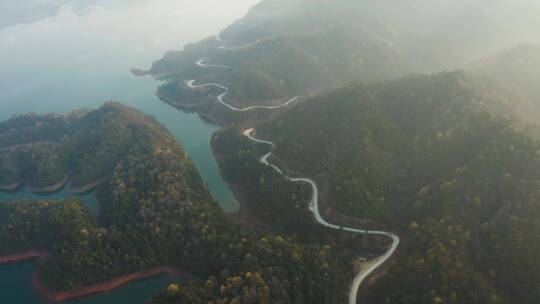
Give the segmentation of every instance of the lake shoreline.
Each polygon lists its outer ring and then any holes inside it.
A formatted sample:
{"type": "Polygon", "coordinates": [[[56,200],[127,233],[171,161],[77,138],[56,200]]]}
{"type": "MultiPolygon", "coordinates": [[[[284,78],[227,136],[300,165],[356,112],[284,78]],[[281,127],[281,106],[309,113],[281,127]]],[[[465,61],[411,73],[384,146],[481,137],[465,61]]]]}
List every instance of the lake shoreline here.
{"type": "Polygon", "coordinates": [[[51,255],[47,252],[49,251],[33,249],[35,250],[31,250],[21,253],[12,255],[4,256],[0,256],[0,266],[4,266],[18,263],[34,259],[40,259],[40,260],[48,258],[51,255]]]}
{"type": "Polygon", "coordinates": [[[161,266],[147,270],[129,274],[123,275],[101,283],[93,285],[77,288],[69,291],[57,292],[52,291],[44,287],[39,270],[35,272],[32,278],[32,286],[43,298],[52,303],[58,303],[76,299],[83,298],[93,295],[109,292],[117,289],[134,282],[141,281],[164,275],[168,275],[174,277],[179,277],[189,278],[194,276],[186,271],[183,271],[172,266],[161,266]]]}
{"type": "MultiPolygon", "coordinates": [[[[57,303],[87,297],[93,295],[112,291],[133,282],[149,279],[163,275],[168,275],[174,277],[190,278],[194,277],[191,273],[184,271],[172,266],[160,266],[147,270],[120,276],[98,284],[78,288],[68,291],[56,292],[50,290],[43,284],[39,270],[35,271],[32,277],[32,287],[45,300],[52,303],[57,303]]],[[[43,261],[51,256],[48,251],[35,249],[17,254],[4,256],[0,256],[0,266],[5,266],[34,260],[43,261]]]]}
{"type": "MultiPolygon", "coordinates": [[[[67,184],[71,178],[71,174],[67,174],[63,179],[58,182],[51,185],[45,186],[34,186],[24,181],[19,181],[9,184],[0,184],[0,191],[10,192],[15,191],[22,187],[26,187],[28,191],[37,194],[44,194],[56,192],[64,188],[67,184]]],[[[70,193],[78,195],[83,194],[89,192],[107,180],[106,176],[105,178],[101,178],[81,186],[71,186],[69,190],[70,193]]]]}
{"type": "Polygon", "coordinates": [[[70,178],[70,174],[66,174],[63,179],[51,185],[45,186],[35,186],[23,180],[16,181],[10,184],[0,184],[0,191],[13,191],[17,190],[22,187],[25,186],[30,192],[39,194],[40,193],[48,193],[55,192],[61,189],[66,185],[70,178]]]}
{"type": "Polygon", "coordinates": [[[65,187],[71,177],[71,174],[66,174],[63,179],[51,185],[45,186],[34,186],[30,184],[25,182],[24,184],[26,185],[27,190],[33,193],[49,193],[58,191],[63,188],[65,187]]]}
{"type": "Polygon", "coordinates": [[[104,182],[109,178],[105,177],[101,178],[94,181],[81,186],[75,186],[71,185],[69,191],[74,194],[83,194],[91,191],[98,186],[104,182]]]}
{"type": "Polygon", "coordinates": [[[155,91],[155,94],[158,98],[169,106],[174,108],[185,113],[192,113],[196,114],[204,121],[206,121],[220,128],[224,128],[231,125],[235,123],[234,120],[223,117],[218,119],[219,114],[223,114],[220,116],[226,116],[227,112],[217,113],[211,111],[205,112],[199,109],[204,106],[207,102],[199,103],[185,103],[181,101],[175,99],[174,97],[161,92],[159,88],[155,91]]]}
{"type": "Polygon", "coordinates": [[[244,193],[241,186],[234,183],[227,178],[222,169],[222,165],[221,161],[225,156],[216,150],[216,149],[211,138],[210,146],[213,157],[217,163],[220,176],[225,184],[235,197],[239,205],[238,211],[229,213],[228,216],[234,221],[254,229],[260,229],[264,231],[270,231],[272,230],[271,226],[266,223],[259,218],[256,213],[250,210],[248,200],[249,199],[248,195],[244,193]]]}
{"type": "Polygon", "coordinates": [[[182,110],[186,112],[193,112],[197,110],[199,108],[200,104],[185,104],[173,99],[173,98],[166,95],[158,90],[155,93],[156,97],[168,104],[169,106],[181,108],[180,110],[182,110]]]}
{"type": "Polygon", "coordinates": [[[10,184],[0,184],[0,191],[15,191],[22,187],[24,184],[24,182],[22,181],[18,181],[10,184]]]}
{"type": "Polygon", "coordinates": [[[130,72],[136,77],[141,77],[152,74],[151,73],[150,70],[144,70],[137,68],[134,67],[130,69],[130,72]]]}

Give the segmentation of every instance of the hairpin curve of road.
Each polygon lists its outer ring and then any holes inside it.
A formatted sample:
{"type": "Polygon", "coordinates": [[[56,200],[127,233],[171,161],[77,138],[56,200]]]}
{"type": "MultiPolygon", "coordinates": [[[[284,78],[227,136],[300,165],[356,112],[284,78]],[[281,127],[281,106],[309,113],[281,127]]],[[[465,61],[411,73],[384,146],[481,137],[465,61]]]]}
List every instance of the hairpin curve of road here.
{"type": "Polygon", "coordinates": [[[359,229],[335,225],[328,222],[321,216],[319,209],[319,191],[317,185],[312,179],[306,178],[293,178],[285,175],[281,169],[268,161],[268,159],[274,151],[276,146],[273,142],[264,140],[258,139],[251,134],[256,130],[252,128],[244,131],[243,134],[245,136],[253,142],[265,144],[271,146],[271,151],[261,157],[259,161],[263,164],[269,166],[289,180],[293,182],[305,183],[309,184],[312,190],[312,194],[309,204],[309,209],[313,214],[318,223],[328,228],[342,230],[358,234],[377,235],[387,237],[392,239],[392,244],[388,251],[383,255],[371,261],[371,263],[357,274],[352,283],[349,295],[349,304],[356,304],[358,291],[361,284],[366,278],[389,259],[395,252],[400,242],[400,238],[396,235],[389,232],[373,230],[369,230],[359,229]]]}
{"type": "MultiPolygon", "coordinates": [[[[356,304],[358,291],[360,286],[368,276],[385,263],[394,254],[400,243],[400,238],[396,235],[392,233],[384,231],[359,229],[332,224],[326,221],[321,215],[319,209],[319,191],[316,182],[309,178],[295,178],[287,176],[280,168],[267,161],[274,151],[276,146],[273,142],[255,138],[252,134],[256,129],[252,128],[244,131],[242,134],[253,142],[265,144],[271,146],[271,151],[261,157],[259,161],[263,164],[269,166],[289,180],[293,182],[309,184],[312,190],[312,194],[309,204],[309,209],[313,214],[318,223],[328,228],[346,231],[357,234],[372,235],[378,235],[392,239],[392,244],[385,254],[372,260],[358,272],[351,284],[349,295],[349,304],[356,304]]],[[[243,112],[258,109],[270,109],[268,110],[283,108],[300,99],[298,96],[290,99],[285,103],[275,106],[252,106],[244,108],[238,108],[226,103],[223,99],[229,91],[228,87],[215,83],[208,83],[199,85],[195,85],[196,80],[190,80],[185,83],[189,88],[194,89],[206,87],[216,87],[225,91],[217,97],[216,100],[234,112],[243,112]]],[[[205,64],[203,58],[196,62],[197,66],[205,68],[217,68],[230,69],[230,67],[225,65],[211,64],[205,64]]],[[[222,46],[217,48],[224,49],[238,49],[246,46],[236,47],[226,47],[222,46]]],[[[216,40],[219,42],[224,42],[218,34],[216,40]]]]}

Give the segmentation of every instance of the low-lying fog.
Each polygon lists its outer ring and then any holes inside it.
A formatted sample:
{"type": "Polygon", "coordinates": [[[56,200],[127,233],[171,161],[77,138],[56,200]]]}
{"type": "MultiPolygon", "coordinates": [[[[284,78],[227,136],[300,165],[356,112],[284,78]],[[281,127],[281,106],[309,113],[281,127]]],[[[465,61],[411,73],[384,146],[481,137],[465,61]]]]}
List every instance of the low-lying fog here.
{"type": "Polygon", "coordinates": [[[214,34],[234,20],[243,16],[257,0],[229,0],[225,1],[203,0],[196,1],[178,0],[115,0],[111,1],[95,0],[76,1],[0,0],[0,19],[5,21],[7,15],[11,15],[11,26],[3,27],[0,22],[0,106],[0,119],[8,118],[15,103],[26,103],[23,110],[44,111],[55,111],[54,100],[45,104],[38,99],[46,97],[67,100],[88,100],[88,106],[95,106],[106,100],[124,96],[115,92],[125,90],[120,83],[112,84],[115,80],[122,81],[131,76],[128,70],[134,66],[148,67],[152,60],[159,58],[167,50],[180,48],[185,44],[214,34]],[[40,20],[27,23],[28,18],[40,20]],[[25,7],[30,11],[24,15],[25,7]]]}

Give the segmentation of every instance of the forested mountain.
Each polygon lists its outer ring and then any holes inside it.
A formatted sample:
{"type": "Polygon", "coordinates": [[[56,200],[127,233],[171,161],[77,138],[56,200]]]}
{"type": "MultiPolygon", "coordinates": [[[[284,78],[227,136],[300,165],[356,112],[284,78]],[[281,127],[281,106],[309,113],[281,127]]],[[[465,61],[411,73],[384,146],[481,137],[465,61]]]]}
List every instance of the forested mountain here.
{"type": "Polygon", "coordinates": [[[47,115],[25,114],[17,116],[0,124],[0,184],[12,184],[18,182],[23,182],[35,187],[44,187],[60,182],[68,175],[72,177],[72,185],[76,187],[110,176],[112,168],[124,157],[127,150],[138,135],[138,131],[133,125],[147,123],[151,120],[144,116],[135,116],[112,103],[95,112],[81,111],[77,111],[64,115],[51,114],[47,115]],[[115,116],[117,120],[110,119],[115,116]]]}
{"type": "MultiPolygon", "coordinates": [[[[4,202],[0,203],[0,256],[7,261],[32,251],[45,252],[37,266],[35,285],[50,294],[96,288],[104,282],[157,269],[184,274],[183,283],[174,283],[154,295],[150,304],[192,303],[223,304],[288,303],[345,303],[353,274],[363,303],[380,304],[537,303],[540,295],[540,141],[526,133],[516,119],[526,115],[535,119],[540,109],[540,19],[540,6],[536,0],[262,0],[245,16],[216,35],[167,53],[147,71],[132,69],[134,75],[148,74],[166,82],[156,92],[161,99],[183,110],[196,111],[215,123],[238,123],[213,135],[212,147],[223,176],[242,204],[241,213],[230,217],[221,210],[183,148],[168,131],[153,118],[112,101],[98,109],[46,115],[24,114],[0,123],[0,190],[14,190],[26,184],[32,192],[56,190],[70,180],[73,187],[93,190],[101,208],[97,218],[78,199],[4,202]],[[273,143],[248,139],[246,129],[273,143]],[[263,161],[272,148],[271,167],[263,161]],[[370,278],[358,283],[362,272],[370,278]],[[462,68],[467,71],[440,72],[462,68]],[[313,179],[287,178],[305,176],[313,179]]],[[[64,5],[74,5],[75,12],[84,12],[104,0],[18,1],[0,0],[9,10],[0,11],[0,28],[52,16],[64,5]]]]}
{"type": "MultiPolygon", "coordinates": [[[[293,1],[263,1],[250,10],[249,14],[214,37],[187,46],[181,51],[170,51],[147,72],[168,82],[158,90],[160,97],[179,108],[193,110],[212,118],[225,116],[232,121],[247,117],[237,113],[216,115],[219,111],[233,113],[214,100],[224,90],[215,86],[195,89],[189,87],[187,80],[196,79],[196,84],[218,83],[230,89],[222,97],[228,103],[237,107],[274,104],[288,97],[306,95],[306,100],[262,120],[249,117],[247,124],[257,124],[257,137],[271,139],[278,146],[272,160],[291,171],[310,175],[320,184],[323,217],[342,224],[396,231],[404,240],[393,261],[369,287],[365,301],[375,303],[533,303],[539,296],[540,268],[537,260],[540,210],[537,196],[540,144],[518,129],[515,118],[528,113],[536,93],[536,47],[526,44],[489,58],[507,47],[526,41],[538,42],[540,6],[534,1],[481,0],[405,1],[354,1],[297,0],[293,1]],[[388,80],[414,73],[429,73],[461,67],[472,73],[455,72],[388,80]],[[527,61],[525,74],[516,62],[527,61]]],[[[243,124],[219,133],[212,139],[223,175],[248,199],[242,206],[275,230],[288,232],[304,240],[311,224],[302,204],[302,188],[291,185],[271,169],[257,162],[269,149],[252,144],[241,135],[243,124]]],[[[376,252],[385,246],[371,240],[361,242],[366,252],[376,252]]],[[[192,290],[188,288],[182,294],[187,298],[192,290]]]]}
{"type": "MultiPolygon", "coordinates": [[[[281,161],[291,169],[317,178],[326,198],[324,213],[325,218],[335,218],[335,213],[373,221],[372,227],[383,226],[398,231],[403,241],[392,265],[368,289],[370,293],[368,303],[534,303],[539,296],[540,269],[539,265],[540,207],[538,192],[540,176],[540,143],[513,127],[513,120],[499,111],[501,100],[478,89],[471,77],[459,71],[426,76],[415,76],[373,84],[358,83],[310,98],[298,104],[276,119],[257,127],[257,137],[273,140],[276,144],[274,162],[281,161]]],[[[227,176],[242,176],[242,171],[251,172],[247,166],[236,166],[237,170],[225,170],[227,176]]],[[[237,152],[236,158],[250,158],[249,154],[237,152]]],[[[251,183],[245,186],[249,190],[258,186],[251,183]]],[[[250,157],[256,160],[260,152],[250,157]]]]}
{"type": "Polygon", "coordinates": [[[88,182],[95,178],[107,177],[106,181],[98,186],[95,193],[101,207],[98,219],[79,201],[17,201],[0,203],[0,255],[13,255],[32,249],[48,250],[50,257],[38,265],[40,277],[46,288],[56,291],[67,291],[103,282],[124,275],[165,266],[191,273],[190,287],[180,288],[175,284],[155,297],[154,303],[187,303],[183,300],[188,290],[190,303],[314,303],[343,303],[347,291],[350,257],[333,245],[338,241],[326,243],[324,235],[315,236],[306,242],[279,234],[252,231],[230,220],[214,201],[189,158],[171,134],[151,117],[111,101],[95,111],[76,112],[64,115],[21,115],[0,124],[2,180],[8,182],[21,177],[49,185],[71,170],[78,181],[88,182]]]}
{"type": "MultiPolygon", "coordinates": [[[[336,88],[352,80],[373,81],[401,76],[414,72],[432,72],[460,67],[471,61],[499,51],[504,47],[524,41],[538,41],[540,7],[533,1],[510,2],[505,0],[489,1],[456,0],[434,1],[376,1],[372,0],[358,1],[341,0],[335,1],[315,0],[277,1],[269,0],[260,3],[251,9],[249,14],[220,33],[221,42],[211,38],[186,47],[183,51],[170,52],[162,59],[154,63],[149,73],[171,81],[170,86],[176,86],[178,90],[187,90],[183,80],[197,78],[202,83],[212,80],[217,81],[231,89],[226,99],[231,104],[243,106],[266,102],[289,96],[302,95],[326,89],[336,88]],[[208,63],[229,65],[231,69],[201,68],[194,63],[202,57],[208,63]]],[[[175,99],[176,95],[168,94],[169,99],[175,99]]]]}
{"type": "Polygon", "coordinates": [[[497,86],[504,88],[514,95],[514,103],[516,107],[522,107],[530,119],[538,120],[538,115],[540,112],[540,87],[537,82],[540,78],[540,45],[524,43],[505,50],[496,54],[476,61],[466,66],[467,70],[480,76],[494,80],[497,86]]]}

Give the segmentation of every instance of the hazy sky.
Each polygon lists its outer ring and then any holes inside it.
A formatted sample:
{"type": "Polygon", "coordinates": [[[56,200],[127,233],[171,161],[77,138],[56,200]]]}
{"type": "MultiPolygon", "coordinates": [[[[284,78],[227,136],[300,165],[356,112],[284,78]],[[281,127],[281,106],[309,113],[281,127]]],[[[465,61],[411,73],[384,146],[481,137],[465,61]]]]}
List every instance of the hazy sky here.
{"type": "MultiPolygon", "coordinates": [[[[52,63],[71,66],[75,63],[84,63],[88,54],[95,56],[103,55],[103,65],[117,65],[139,58],[150,56],[156,57],[170,49],[177,49],[189,42],[193,42],[217,32],[233,20],[242,17],[257,0],[140,0],[88,1],[94,4],[101,3],[89,12],[80,15],[68,6],[62,7],[56,16],[27,24],[13,26],[0,30],[0,64],[40,67],[44,65],[48,66],[52,63]],[[66,54],[70,55],[69,61],[65,59],[66,54]]],[[[0,0],[2,5],[10,1],[0,0]]]]}
{"type": "MultiPolygon", "coordinates": [[[[0,0],[0,28],[13,24],[42,19],[55,14],[63,6],[68,5],[73,7],[75,11],[84,12],[100,6],[114,4],[126,4],[131,6],[135,6],[148,1],[144,0],[0,0]]],[[[227,4],[228,8],[222,5],[222,9],[229,10],[235,10],[238,3],[243,1],[220,1],[227,4]]],[[[172,4],[165,1],[156,0],[155,4],[166,6],[172,4]]],[[[177,1],[176,5],[185,6],[186,1],[177,1]]],[[[191,5],[196,6],[200,4],[195,1],[191,5]]],[[[221,3],[219,1],[213,1],[217,5],[221,3]]]]}
{"type": "MultiPolygon", "coordinates": [[[[159,59],[167,50],[180,49],[187,43],[194,42],[216,33],[235,20],[244,16],[252,5],[257,4],[257,0],[101,0],[76,0],[78,7],[63,6],[54,16],[26,24],[11,26],[0,30],[0,110],[4,116],[10,116],[9,111],[30,111],[36,105],[40,111],[57,109],[61,107],[48,108],[43,104],[61,103],[67,100],[77,101],[90,99],[98,102],[124,96],[126,92],[136,91],[126,83],[134,77],[128,72],[131,67],[149,68],[153,60],[159,59]],[[92,6],[85,5],[80,9],[83,2],[92,6]],[[27,105],[19,108],[16,104],[27,105]]],[[[1,6],[14,1],[20,1],[18,5],[23,5],[27,2],[45,2],[45,0],[0,0],[0,17],[2,13],[1,6]]],[[[158,86],[147,78],[149,85],[158,86]]]]}

